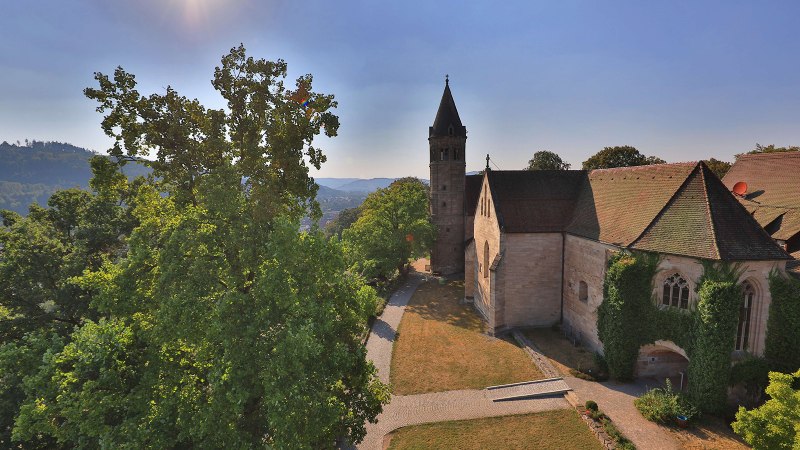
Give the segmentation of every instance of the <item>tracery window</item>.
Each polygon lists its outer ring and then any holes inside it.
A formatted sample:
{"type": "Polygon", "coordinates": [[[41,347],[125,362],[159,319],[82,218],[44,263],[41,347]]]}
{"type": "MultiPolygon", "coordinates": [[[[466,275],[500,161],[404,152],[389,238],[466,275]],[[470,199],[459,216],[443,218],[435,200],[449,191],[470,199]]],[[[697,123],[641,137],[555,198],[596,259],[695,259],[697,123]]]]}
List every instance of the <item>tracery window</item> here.
{"type": "Polygon", "coordinates": [[[485,278],[489,276],[489,246],[488,241],[485,241],[484,249],[483,268],[484,272],[483,275],[485,278]]]}
{"type": "Polygon", "coordinates": [[[664,305],[676,307],[683,309],[688,309],[689,299],[689,287],[687,282],[680,274],[676,273],[664,281],[663,287],[662,304],[664,305]]]}
{"type": "Polygon", "coordinates": [[[738,350],[747,350],[749,342],[749,335],[751,320],[751,315],[755,299],[755,290],[750,282],[744,282],[742,286],[742,291],[744,297],[740,307],[735,349],[738,350]]]}

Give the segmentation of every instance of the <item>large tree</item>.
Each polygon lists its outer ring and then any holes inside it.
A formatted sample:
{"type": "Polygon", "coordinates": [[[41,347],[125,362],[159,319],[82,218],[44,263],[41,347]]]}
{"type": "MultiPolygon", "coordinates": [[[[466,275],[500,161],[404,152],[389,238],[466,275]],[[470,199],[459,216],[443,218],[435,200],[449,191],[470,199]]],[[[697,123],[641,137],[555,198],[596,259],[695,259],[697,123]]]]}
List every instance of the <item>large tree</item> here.
{"type": "Polygon", "coordinates": [[[394,181],[389,187],[372,192],[360,207],[361,212],[354,224],[343,232],[343,238],[352,262],[363,275],[370,278],[389,278],[398,270],[402,271],[410,258],[423,256],[430,248],[434,235],[434,228],[430,219],[428,193],[428,187],[417,178],[404,178],[394,181]]]}
{"type": "Polygon", "coordinates": [[[529,162],[527,170],[569,170],[571,165],[563,160],[559,155],[550,151],[544,150],[535,152],[532,159],[529,162]]]}
{"type": "MultiPolygon", "coordinates": [[[[51,208],[30,215],[46,217],[62,234],[37,231],[43,238],[81,237],[84,229],[73,211],[93,217],[90,247],[107,252],[79,270],[54,276],[71,290],[61,295],[84,309],[67,317],[70,321],[63,335],[28,332],[12,346],[0,348],[0,371],[6,367],[2,356],[19,357],[10,379],[20,381],[12,396],[0,397],[0,402],[20,402],[12,436],[24,446],[144,448],[329,448],[341,438],[357,443],[365,434],[364,422],[375,418],[389,394],[378,380],[360,339],[377,297],[358,275],[349,272],[342,245],[326,239],[320,232],[299,233],[299,218],[316,205],[306,160],[318,168],[326,158],[311,142],[321,131],[333,137],[338,127],[333,96],[313,93],[310,74],[297,79],[293,91],[284,87],[286,64],[249,58],[241,46],[224,56],[212,82],[227,102],[227,109],[208,109],[168,88],[165,94],[140,95],[133,76],[119,67],[112,79],[98,72],[99,87],[85,90],[88,97],[98,101],[105,132],[116,141],[111,153],[122,162],[153,154],[154,178],[128,186],[116,165],[98,164],[91,184],[97,198],[110,198],[123,191],[130,195],[113,203],[123,211],[92,207],[92,199],[77,193],[57,196],[51,208]],[[99,226],[108,218],[120,216],[129,227],[125,233],[99,226]],[[38,353],[29,358],[21,346],[27,339],[38,353]],[[121,246],[106,240],[112,236],[121,239],[121,246]]],[[[24,288],[28,303],[41,302],[37,286],[52,270],[40,270],[24,288]]],[[[29,311],[0,310],[0,319],[44,315],[33,308],[29,311]]],[[[9,215],[6,221],[13,232],[20,218],[9,215]]],[[[63,258],[64,253],[55,241],[51,253],[63,258]]],[[[7,378],[0,372],[0,389],[7,378]]],[[[2,253],[0,263],[10,264],[2,253]]]]}
{"type": "Polygon", "coordinates": [[[601,169],[632,166],[636,166],[665,163],[664,160],[655,156],[646,156],[641,153],[633,146],[622,146],[606,147],[592,156],[587,160],[583,162],[582,166],[583,170],[601,169]]]}
{"type": "Polygon", "coordinates": [[[770,398],[766,403],[750,411],[741,406],[736,414],[736,421],[731,424],[734,431],[756,450],[776,449],[795,450],[800,449],[800,390],[798,386],[800,382],[800,370],[792,374],[769,372],[769,384],[766,391],[770,398]]]}

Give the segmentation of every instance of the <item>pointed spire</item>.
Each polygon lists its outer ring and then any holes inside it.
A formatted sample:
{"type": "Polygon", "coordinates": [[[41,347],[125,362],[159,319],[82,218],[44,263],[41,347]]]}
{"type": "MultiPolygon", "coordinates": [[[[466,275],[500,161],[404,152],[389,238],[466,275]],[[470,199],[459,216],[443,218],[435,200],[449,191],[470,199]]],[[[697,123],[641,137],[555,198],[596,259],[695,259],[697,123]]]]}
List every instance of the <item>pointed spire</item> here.
{"type": "Polygon", "coordinates": [[[433,125],[429,130],[429,137],[453,136],[466,137],[466,130],[461,121],[449,87],[449,75],[446,75],[446,83],[442,98],[433,125]]]}

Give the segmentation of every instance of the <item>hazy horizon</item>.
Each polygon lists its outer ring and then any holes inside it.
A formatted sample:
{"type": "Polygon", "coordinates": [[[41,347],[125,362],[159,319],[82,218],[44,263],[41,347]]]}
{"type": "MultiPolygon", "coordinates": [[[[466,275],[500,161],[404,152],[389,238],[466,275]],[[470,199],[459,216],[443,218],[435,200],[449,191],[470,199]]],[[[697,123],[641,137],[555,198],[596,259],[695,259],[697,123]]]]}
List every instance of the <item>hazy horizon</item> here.
{"type": "Polygon", "coordinates": [[[734,154],[749,151],[757,143],[783,146],[800,144],[800,79],[796,76],[800,43],[794,36],[794,19],[800,11],[800,3],[701,2],[688,4],[625,2],[442,3],[298,2],[239,0],[178,0],[113,3],[86,0],[67,3],[54,1],[6,2],[0,5],[0,99],[0,142],[30,139],[60,141],[102,152],[111,144],[100,128],[101,116],[81,91],[94,83],[92,72],[112,73],[117,65],[136,75],[141,93],[163,92],[167,84],[210,107],[224,106],[209,82],[222,54],[242,42],[252,57],[287,60],[290,82],[300,74],[313,73],[315,90],[336,95],[341,126],[338,138],[317,140],[329,160],[314,177],[363,178],[428,177],[427,127],[432,124],[447,74],[467,134],[467,170],[481,170],[487,152],[500,169],[521,169],[536,150],[553,150],[578,169],[581,162],[605,146],[628,145],[671,162],[714,158],[732,161],[734,154]]]}

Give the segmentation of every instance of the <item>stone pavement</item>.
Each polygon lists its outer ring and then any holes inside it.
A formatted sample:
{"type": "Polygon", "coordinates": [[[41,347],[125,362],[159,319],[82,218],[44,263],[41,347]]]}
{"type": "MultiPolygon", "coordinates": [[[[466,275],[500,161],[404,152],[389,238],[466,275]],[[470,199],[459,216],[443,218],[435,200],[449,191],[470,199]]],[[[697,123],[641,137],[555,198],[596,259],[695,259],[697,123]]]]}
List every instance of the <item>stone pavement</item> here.
{"type": "MultiPolygon", "coordinates": [[[[494,401],[486,388],[481,390],[462,390],[403,396],[393,396],[389,404],[385,406],[376,424],[367,423],[367,434],[363,442],[357,446],[358,449],[379,450],[383,448],[384,437],[390,432],[404,426],[426,423],[455,420],[461,420],[545,411],[570,407],[562,395],[546,396],[530,399],[507,401],[494,401]]],[[[383,313],[374,323],[366,345],[368,358],[372,360],[378,371],[379,378],[387,384],[390,379],[391,358],[394,340],[406,306],[417,287],[427,278],[424,274],[412,272],[405,284],[392,295],[383,313]]]]}
{"type": "MultiPolygon", "coordinates": [[[[594,400],[602,411],[611,418],[614,423],[631,442],[640,450],[660,449],[669,450],[680,448],[669,432],[659,425],[644,419],[633,404],[633,400],[647,391],[647,387],[642,383],[635,383],[621,384],[613,382],[605,382],[601,383],[588,381],[565,375],[564,379],[573,392],[572,400],[576,405],[581,405],[587,400],[594,400]]],[[[543,373],[549,374],[556,370],[536,346],[534,342],[529,341],[523,334],[515,331],[514,336],[526,349],[543,373]]]]}
{"type": "Polygon", "coordinates": [[[488,387],[485,389],[487,397],[496,402],[500,401],[547,396],[551,396],[557,394],[563,394],[571,389],[562,378],[554,378],[517,383],[505,385],[488,387]]]}
{"type": "Polygon", "coordinates": [[[393,346],[399,325],[406,306],[416,289],[427,278],[422,274],[411,272],[403,286],[393,293],[386,305],[382,314],[374,322],[366,344],[367,356],[374,364],[378,372],[379,379],[386,384],[390,382],[389,376],[393,346]]]}
{"type": "Polygon", "coordinates": [[[568,408],[568,404],[562,395],[521,400],[495,402],[487,396],[487,390],[459,390],[452,391],[404,396],[393,396],[390,404],[386,405],[376,424],[367,424],[367,435],[363,442],[358,445],[357,449],[378,450],[383,448],[384,436],[395,429],[410,425],[446,421],[471,419],[537,412],[568,408]]]}

